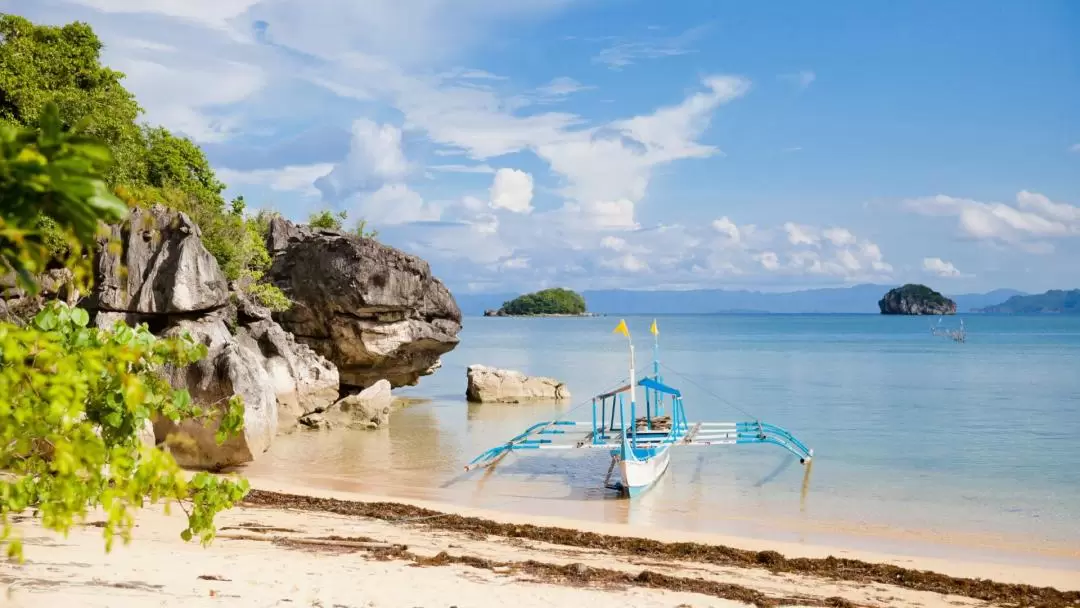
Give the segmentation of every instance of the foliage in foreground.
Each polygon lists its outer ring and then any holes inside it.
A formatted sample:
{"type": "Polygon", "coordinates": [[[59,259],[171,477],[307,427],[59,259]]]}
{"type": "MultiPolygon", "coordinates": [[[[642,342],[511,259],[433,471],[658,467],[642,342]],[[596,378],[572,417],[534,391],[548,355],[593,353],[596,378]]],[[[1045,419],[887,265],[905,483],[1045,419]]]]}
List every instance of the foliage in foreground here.
{"type": "Polygon", "coordinates": [[[504,303],[501,308],[502,313],[510,315],[568,314],[584,314],[586,310],[586,304],[584,298],[579,294],[571,290],[560,288],[551,288],[524,295],[504,303]]]}
{"type": "MultiPolygon", "coordinates": [[[[243,427],[242,405],[236,397],[207,414],[192,405],[186,391],[174,391],[160,374],[166,366],[184,366],[206,355],[206,348],[188,339],[156,339],[145,326],[131,328],[119,323],[109,330],[88,327],[88,313],[54,301],[26,327],[0,322],[0,544],[6,543],[9,556],[22,557],[22,545],[14,534],[12,517],[28,512],[48,529],[65,532],[93,508],[101,507],[108,517],[104,529],[107,550],[116,535],[129,540],[136,510],[148,502],[177,500],[189,517],[181,536],[209,542],[214,536],[213,515],[244,497],[248,483],[199,473],[188,480],[169,453],[142,444],[138,433],[153,417],[196,418],[219,424],[217,436],[219,443],[243,427]]],[[[51,236],[60,235],[73,252],[63,262],[74,271],[76,287],[84,290],[89,285],[88,258],[77,254],[94,243],[100,221],[118,221],[128,214],[126,206],[106,190],[101,177],[112,163],[110,149],[95,138],[64,131],[55,105],[44,108],[39,129],[16,129],[0,123],[0,271],[13,270],[26,288],[36,288],[36,274],[51,260],[39,217],[48,217],[51,236]]]]}

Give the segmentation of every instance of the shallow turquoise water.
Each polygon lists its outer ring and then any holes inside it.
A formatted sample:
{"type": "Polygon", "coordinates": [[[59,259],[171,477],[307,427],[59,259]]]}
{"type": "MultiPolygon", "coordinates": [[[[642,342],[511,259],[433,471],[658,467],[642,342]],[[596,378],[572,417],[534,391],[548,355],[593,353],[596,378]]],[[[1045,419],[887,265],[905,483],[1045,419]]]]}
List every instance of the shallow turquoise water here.
{"type": "MultiPolygon", "coordinates": [[[[804,467],[777,446],[755,445],[675,450],[670,469],[656,488],[630,506],[600,488],[607,468],[607,455],[533,451],[507,459],[488,477],[460,474],[463,463],[537,420],[562,413],[627,377],[625,339],[611,332],[619,318],[466,318],[459,348],[446,355],[438,373],[399,393],[433,400],[394,413],[389,432],[345,435],[329,441],[301,434],[279,441],[254,471],[292,469],[304,483],[419,497],[490,507],[690,529],[798,539],[849,532],[952,542],[956,532],[1008,542],[1080,547],[1080,317],[1036,316],[967,316],[968,341],[961,345],[929,334],[935,319],[862,315],[712,315],[658,317],[665,381],[683,390],[689,419],[725,421],[761,419],[785,427],[815,450],[815,461],[804,493],[804,467]],[[467,405],[464,400],[465,368],[475,362],[558,378],[568,384],[574,395],[568,405],[467,405]]],[[[651,369],[650,318],[627,317],[638,346],[638,370],[651,369]]],[[[588,421],[587,406],[567,417],[588,421]]]]}

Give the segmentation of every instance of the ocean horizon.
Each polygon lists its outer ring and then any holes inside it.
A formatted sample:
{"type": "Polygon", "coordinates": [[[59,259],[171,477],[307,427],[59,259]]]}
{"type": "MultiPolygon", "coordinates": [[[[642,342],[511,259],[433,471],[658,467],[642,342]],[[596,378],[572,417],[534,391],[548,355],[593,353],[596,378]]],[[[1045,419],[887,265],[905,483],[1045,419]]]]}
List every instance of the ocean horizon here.
{"type": "MultiPolygon", "coordinates": [[[[395,394],[422,400],[393,413],[389,429],[373,432],[293,433],[279,438],[268,453],[246,469],[252,477],[271,476],[301,485],[444,502],[474,507],[825,544],[843,535],[845,544],[937,551],[943,547],[991,548],[993,553],[1019,552],[1075,560],[1080,542],[1080,383],[1080,317],[1057,315],[970,315],[966,344],[930,335],[936,317],[903,317],[855,313],[605,315],[576,318],[466,317],[459,347],[444,356],[441,369],[395,394]],[[589,421],[589,396],[611,388],[627,378],[626,339],[611,333],[618,318],[625,318],[636,342],[638,372],[650,372],[653,340],[647,329],[654,316],[660,321],[659,351],[664,381],[682,390],[690,421],[766,421],[786,428],[816,451],[810,470],[776,446],[752,445],[673,450],[670,469],[646,495],[627,502],[602,487],[609,458],[606,454],[535,452],[511,455],[490,474],[462,472],[463,465],[483,450],[503,442],[536,421],[559,416],[589,421]],[[465,401],[466,366],[476,363],[555,378],[568,384],[573,397],[564,404],[470,404],[465,401]]],[[[945,327],[954,327],[966,314],[946,318],[945,327]]]]}

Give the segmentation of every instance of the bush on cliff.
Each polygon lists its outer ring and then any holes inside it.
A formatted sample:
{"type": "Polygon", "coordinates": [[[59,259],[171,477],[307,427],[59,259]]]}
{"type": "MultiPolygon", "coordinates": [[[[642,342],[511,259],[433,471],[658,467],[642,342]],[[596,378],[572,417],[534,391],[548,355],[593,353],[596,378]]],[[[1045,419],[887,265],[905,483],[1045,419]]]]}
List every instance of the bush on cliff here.
{"type": "MultiPolygon", "coordinates": [[[[218,442],[243,428],[243,406],[235,396],[217,421],[191,405],[187,392],[173,390],[158,372],[165,365],[185,366],[206,355],[206,347],[189,339],[156,339],[145,325],[133,328],[118,322],[110,331],[89,327],[86,311],[53,301],[26,326],[0,322],[0,545],[6,545],[8,555],[21,559],[23,549],[12,525],[14,516],[27,513],[47,529],[65,532],[95,508],[104,510],[106,549],[118,534],[128,541],[136,512],[146,502],[176,500],[188,516],[188,525],[180,534],[185,540],[197,536],[207,543],[214,537],[214,514],[240,500],[247,491],[247,482],[198,473],[188,481],[170,454],[141,442],[140,433],[152,416],[200,418],[219,423],[218,442]]],[[[21,288],[37,291],[36,275],[47,264],[56,264],[49,239],[60,238],[69,254],[61,262],[72,271],[76,288],[85,292],[90,283],[89,260],[81,253],[95,242],[100,221],[117,222],[129,213],[125,204],[110,193],[102,177],[110,174],[112,152],[100,139],[64,130],[57,106],[46,104],[38,129],[19,129],[0,123],[0,272],[14,272],[21,288]],[[49,217],[51,234],[42,234],[40,216],[49,217]]]]}

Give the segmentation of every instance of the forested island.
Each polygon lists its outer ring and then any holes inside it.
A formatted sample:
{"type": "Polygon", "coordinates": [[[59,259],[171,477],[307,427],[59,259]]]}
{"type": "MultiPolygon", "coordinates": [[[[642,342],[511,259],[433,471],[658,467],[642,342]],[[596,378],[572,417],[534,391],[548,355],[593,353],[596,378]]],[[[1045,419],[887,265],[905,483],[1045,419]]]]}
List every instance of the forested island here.
{"type": "Polygon", "coordinates": [[[918,284],[908,284],[888,291],[878,304],[881,314],[892,315],[950,315],[956,312],[956,303],[938,292],[924,285],[918,284]]]}
{"type": "Polygon", "coordinates": [[[1022,314],[1041,313],[1080,314],[1080,289],[1072,290],[1051,290],[1041,294],[1018,296],[1014,296],[1000,304],[983,308],[978,311],[984,313],[1022,314]]]}
{"type": "Polygon", "coordinates": [[[486,310],[484,316],[536,316],[547,315],[570,316],[588,316],[585,300],[581,295],[571,290],[562,288],[550,288],[521,296],[504,303],[498,310],[486,310]]]}

